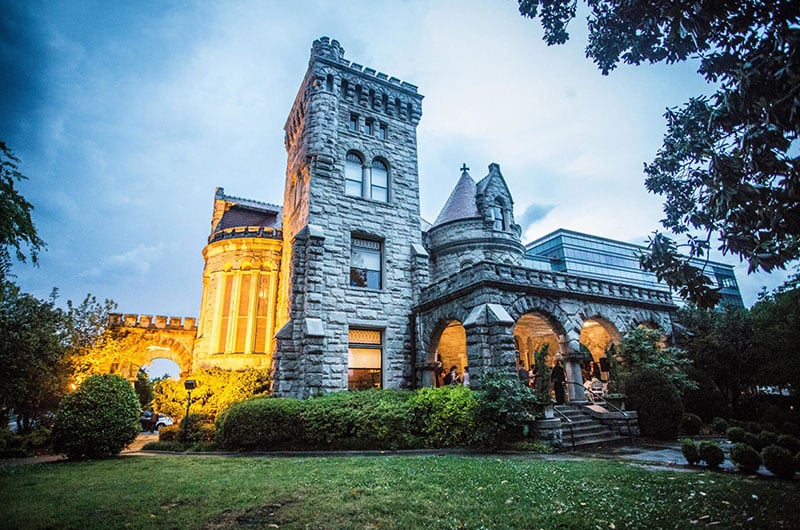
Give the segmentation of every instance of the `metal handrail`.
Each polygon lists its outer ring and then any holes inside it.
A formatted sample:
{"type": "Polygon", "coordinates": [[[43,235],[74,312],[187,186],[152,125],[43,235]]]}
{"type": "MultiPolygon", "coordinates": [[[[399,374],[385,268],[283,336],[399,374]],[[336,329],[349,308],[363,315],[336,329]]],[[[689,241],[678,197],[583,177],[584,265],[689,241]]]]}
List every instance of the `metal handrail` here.
{"type": "Polygon", "coordinates": [[[575,444],[574,429],[572,424],[572,420],[560,411],[554,405],[553,409],[555,413],[565,420],[566,420],[570,430],[571,445],[572,449],[575,449],[575,444]]]}
{"type": "MultiPolygon", "coordinates": [[[[610,408],[616,412],[621,413],[626,423],[629,441],[633,443],[632,431],[630,425],[630,419],[626,411],[623,410],[613,404],[606,399],[603,399],[604,406],[610,408]]],[[[584,395],[586,394],[587,390],[583,385],[581,385],[576,382],[572,381],[564,381],[568,384],[578,385],[584,391],[584,395]]],[[[592,403],[596,403],[595,398],[595,392],[588,388],[588,393],[590,394],[590,399],[592,403]]]]}

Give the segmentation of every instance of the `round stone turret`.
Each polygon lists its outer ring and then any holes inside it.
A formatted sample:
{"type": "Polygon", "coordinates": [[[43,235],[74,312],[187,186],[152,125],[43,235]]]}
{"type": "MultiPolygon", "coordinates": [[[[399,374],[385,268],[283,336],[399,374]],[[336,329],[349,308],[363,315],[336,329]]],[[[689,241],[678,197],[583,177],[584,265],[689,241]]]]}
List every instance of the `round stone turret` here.
{"type": "Polygon", "coordinates": [[[521,228],[513,221],[513,202],[498,165],[493,163],[489,167],[490,173],[476,184],[469,174],[465,165],[462,169],[462,175],[432,227],[427,232],[426,243],[430,258],[430,275],[434,281],[456,273],[482,261],[521,265],[524,253],[524,247],[521,242],[521,228]]]}
{"type": "Polygon", "coordinates": [[[344,58],[345,51],[337,40],[324,36],[313,42],[311,53],[312,57],[323,57],[334,61],[338,61],[344,58]]]}

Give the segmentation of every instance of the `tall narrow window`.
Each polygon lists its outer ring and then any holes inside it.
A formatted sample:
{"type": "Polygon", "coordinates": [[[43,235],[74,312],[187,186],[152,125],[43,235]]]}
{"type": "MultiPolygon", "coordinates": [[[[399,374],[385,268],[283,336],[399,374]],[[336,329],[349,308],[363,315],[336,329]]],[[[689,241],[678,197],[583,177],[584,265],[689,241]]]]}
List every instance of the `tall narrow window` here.
{"type": "Polygon", "coordinates": [[[363,162],[359,155],[351,152],[346,154],[345,169],[345,191],[346,195],[355,196],[359,197],[363,195],[363,162]]]}
{"type": "Polygon", "coordinates": [[[348,390],[355,390],[375,388],[382,388],[382,334],[380,330],[358,329],[350,328],[348,335],[349,346],[348,351],[348,390]]]}
{"type": "Polygon", "coordinates": [[[382,123],[380,123],[378,128],[377,137],[380,139],[385,140],[387,137],[387,125],[382,123]]]}
{"type": "Polygon", "coordinates": [[[257,306],[255,330],[255,337],[253,349],[254,353],[267,353],[270,339],[268,325],[268,321],[272,316],[272,309],[269,304],[271,287],[270,284],[270,277],[267,272],[260,275],[257,293],[257,306]]]}
{"type": "Polygon", "coordinates": [[[504,211],[501,204],[499,199],[496,204],[492,209],[493,225],[494,230],[505,230],[505,222],[504,211]]]}
{"type": "Polygon", "coordinates": [[[352,132],[358,131],[358,124],[359,118],[357,114],[351,114],[349,119],[349,123],[348,127],[350,131],[354,131],[352,132]]]}
{"type": "Polygon", "coordinates": [[[372,163],[371,176],[371,198],[383,202],[388,202],[388,168],[385,163],[379,160],[374,160],[372,163]]]}
{"type": "Polygon", "coordinates": [[[372,119],[366,119],[364,123],[363,132],[365,134],[371,136],[374,134],[374,123],[372,119]]]}
{"type": "Polygon", "coordinates": [[[226,351],[226,347],[230,320],[232,291],[233,289],[233,277],[230,273],[224,276],[222,300],[219,337],[217,345],[216,351],[222,353],[226,351]]]}
{"type": "Polygon", "coordinates": [[[242,353],[246,351],[248,331],[248,319],[250,311],[251,289],[251,281],[252,275],[249,273],[243,273],[240,278],[239,300],[235,326],[235,340],[233,348],[233,352],[238,353],[242,353]]]}
{"type": "Polygon", "coordinates": [[[382,247],[381,242],[372,240],[360,239],[354,237],[351,241],[350,285],[354,287],[361,287],[371,289],[380,289],[382,277],[382,247]]]}

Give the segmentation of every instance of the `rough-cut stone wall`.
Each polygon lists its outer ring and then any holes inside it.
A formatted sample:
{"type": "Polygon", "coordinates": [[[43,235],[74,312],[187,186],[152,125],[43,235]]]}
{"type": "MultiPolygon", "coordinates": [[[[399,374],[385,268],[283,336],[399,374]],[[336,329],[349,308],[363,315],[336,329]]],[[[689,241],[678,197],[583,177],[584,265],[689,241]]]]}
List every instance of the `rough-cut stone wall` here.
{"type": "Polygon", "coordinates": [[[424,267],[419,267],[421,244],[416,146],[416,126],[421,115],[421,98],[414,87],[344,60],[342,51],[337,42],[321,39],[314,44],[309,69],[287,124],[287,182],[305,163],[309,173],[307,187],[299,193],[306,210],[291,204],[297,193],[288,183],[284,209],[285,248],[291,247],[289,299],[291,319],[279,334],[274,390],[277,395],[304,397],[318,392],[347,389],[348,329],[352,327],[379,329],[383,332],[383,387],[409,386],[412,379],[412,347],[411,309],[415,300],[414,277],[424,276],[424,267]],[[364,159],[366,172],[375,158],[384,161],[389,166],[389,202],[345,195],[345,158],[348,151],[357,151],[364,159]],[[381,241],[383,254],[382,287],[376,290],[349,286],[351,240],[353,236],[381,241]],[[296,239],[306,224],[319,236],[313,249],[296,239]],[[367,118],[374,121],[374,135],[365,134],[361,128],[367,118]],[[349,130],[351,114],[358,115],[358,131],[349,130]],[[387,137],[383,140],[376,135],[381,124],[386,125],[387,137]]]}

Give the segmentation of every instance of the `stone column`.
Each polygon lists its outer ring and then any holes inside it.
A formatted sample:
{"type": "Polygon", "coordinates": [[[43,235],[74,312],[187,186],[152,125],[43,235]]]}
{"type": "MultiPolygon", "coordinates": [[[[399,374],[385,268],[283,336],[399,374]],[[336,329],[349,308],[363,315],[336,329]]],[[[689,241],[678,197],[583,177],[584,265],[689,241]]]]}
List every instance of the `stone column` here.
{"type": "Polygon", "coordinates": [[[569,383],[567,385],[568,388],[567,401],[572,404],[583,404],[587,403],[584,391],[582,373],[580,363],[582,356],[579,352],[572,351],[563,357],[565,365],[566,378],[569,383]]]}
{"type": "Polygon", "coordinates": [[[513,339],[513,332],[514,320],[501,305],[487,303],[475,307],[463,323],[467,337],[467,354],[473,388],[480,388],[480,378],[490,373],[506,373],[511,377],[516,377],[514,369],[514,361],[516,356],[513,339]]]}

